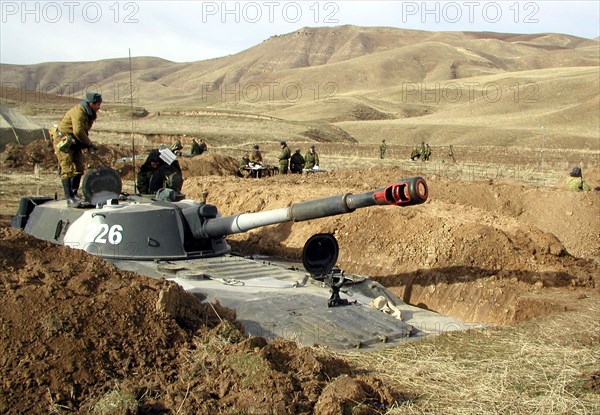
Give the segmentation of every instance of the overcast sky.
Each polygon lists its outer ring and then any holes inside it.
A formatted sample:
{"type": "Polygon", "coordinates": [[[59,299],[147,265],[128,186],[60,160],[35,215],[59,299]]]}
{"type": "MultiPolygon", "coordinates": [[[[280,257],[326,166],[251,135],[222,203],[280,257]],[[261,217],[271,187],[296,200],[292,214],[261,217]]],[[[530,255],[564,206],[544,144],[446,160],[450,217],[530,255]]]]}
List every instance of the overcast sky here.
{"type": "Polygon", "coordinates": [[[272,36],[291,32],[303,27],[334,26],[348,24],[366,26],[381,26],[436,31],[487,31],[517,33],[563,33],[588,38],[599,37],[600,2],[596,0],[584,1],[522,1],[510,0],[488,1],[198,1],[0,1],[0,63],[27,64],[57,61],[92,61],[101,59],[127,57],[130,49],[132,56],[154,56],[178,62],[194,61],[234,54],[255,45],[272,36]]]}

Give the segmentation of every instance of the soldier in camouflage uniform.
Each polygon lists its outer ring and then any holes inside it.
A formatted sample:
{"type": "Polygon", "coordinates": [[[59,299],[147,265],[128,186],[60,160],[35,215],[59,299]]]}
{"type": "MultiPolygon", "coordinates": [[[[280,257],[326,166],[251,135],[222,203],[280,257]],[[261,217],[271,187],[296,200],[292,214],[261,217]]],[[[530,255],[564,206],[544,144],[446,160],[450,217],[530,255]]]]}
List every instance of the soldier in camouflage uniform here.
{"type": "Polygon", "coordinates": [[[181,155],[181,151],[179,151],[183,149],[183,146],[180,139],[177,139],[175,143],[171,146],[171,150],[174,154],[179,155],[181,155]]]}
{"type": "Polygon", "coordinates": [[[253,148],[252,152],[250,155],[250,160],[252,163],[261,165],[263,164],[263,160],[262,155],[259,149],[259,145],[254,145],[253,148]]]}
{"type": "Polygon", "coordinates": [[[68,110],[56,127],[51,130],[55,153],[59,164],[59,172],[68,206],[77,206],[79,199],[77,194],[84,171],[84,165],[82,149],[93,151],[97,148],[91,141],[88,134],[96,118],[102,102],[101,94],[91,92],[85,94],[85,99],[75,106],[68,110]]]}
{"type": "Polygon", "coordinates": [[[570,173],[570,175],[565,181],[564,185],[567,190],[576,191],[591,191],[591,186],[583,180],[581,168],[575,166],[570,173]]]}
{"type": "Polygon", "coordinates": [[[250,159],[250,155],[247,153],[242,156],[242,158],[239,164],[239,171],[241,175],[243,178],[247,178],[251,175],[250,164],[251,163],[250,159]]]}
{"type": "Polygon", "coordinates": [[[288,172],[288,168],[289,160],[291,157],[291,152],[288,146],[287,145],[286,141],[280,141],[281,148],[281,152],[278,158],[279,162],[279,173],[282,174],[287,174],[288,172]]]}
{"type": "Polygon", "coordinates": [[[319,166],[319,157],[315,150],[315,145],[310,145],[309,150],[304,157],[305,163],[305,169],[311,169],[316,166],[319,166]]]}
{"type": "Polygon", "coordinates": [[[416,160],[416,159],[420,158],[420,152],[418,148],[414,148],[411,153],[410,157],[412,161],[416,160]]]}
{"type": "Polygon", "coordinates": [[[382,140],[382,141],[379,147],[380,151],[380,159],[382,159],[384,158],[387,147],[385,140],[382,140]]]}
{"type": "Polygon", "coordinates": [[[431,148],[428,143],[425,143],[425,147],[424,152],[421,157],[423,161],[429,161],[429,159],[432,153],[431,148]]]}
{"type": "Polygon", "coordinates": [[[200,144],[196,141],[195,137],[192,141],[191,146],[190,156],[200,155],[202,152],[200,144]]]}

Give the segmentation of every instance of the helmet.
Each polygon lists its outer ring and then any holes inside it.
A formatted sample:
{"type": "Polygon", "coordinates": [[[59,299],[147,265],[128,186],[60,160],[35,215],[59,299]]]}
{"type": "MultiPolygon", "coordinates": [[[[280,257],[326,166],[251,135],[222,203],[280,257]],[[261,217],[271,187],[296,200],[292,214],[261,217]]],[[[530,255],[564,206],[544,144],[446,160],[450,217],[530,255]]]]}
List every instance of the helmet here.
{"type": "Polygon", "coordinates": [[[310,145],[310,148],[314,149],[315,147],[315,145],[310,145]]]}
{"type": "Polygon", "coordinates": [[[281,142],[280,140],[280,145],[286,145],[286,141],[282,140],[281,142]]]}
{"type": "Polygon", "coordinates": [[[252,147],[255,149],[259,149],[259,145],[256,144],[252,147]]]}
{"type": "Polygon", "coordinates": [[[570,176],[573,177],[580,177],[582,176],[582,172],[580,167],[575,166],[570,173],[570,176]]]}

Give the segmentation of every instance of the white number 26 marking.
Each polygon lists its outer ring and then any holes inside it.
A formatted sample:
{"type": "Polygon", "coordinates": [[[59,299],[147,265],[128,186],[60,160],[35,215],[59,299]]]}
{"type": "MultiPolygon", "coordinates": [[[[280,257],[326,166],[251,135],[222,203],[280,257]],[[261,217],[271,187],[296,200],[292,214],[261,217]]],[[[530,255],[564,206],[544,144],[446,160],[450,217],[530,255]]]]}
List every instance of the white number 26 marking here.
{"type": "Polygon", "coordinates": [[[87,243],[92,242],[102,244],[108,243],[114,245],[119,244],[122,240],[122,235],[123,227],[120,225],[114,225],[110,226],[110,228],[108,224],[103,224],[90,223],[88,226],[88,231],[85,240],[87,243]]]}

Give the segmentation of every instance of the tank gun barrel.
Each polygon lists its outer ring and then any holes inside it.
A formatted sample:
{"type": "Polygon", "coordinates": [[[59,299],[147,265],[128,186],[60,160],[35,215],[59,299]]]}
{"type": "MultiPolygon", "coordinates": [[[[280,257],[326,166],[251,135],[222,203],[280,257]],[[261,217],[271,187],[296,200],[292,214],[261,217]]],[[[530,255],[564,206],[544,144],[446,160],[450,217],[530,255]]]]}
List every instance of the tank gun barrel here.
{"type": "Polygon", "coordinates": [[[202,222],[200,226],[193,227],[192,231],[195,237],[200,238],[220,237],[226,235],[244,232],[259,227],[292,221],[297,222],[342,214],[350,213],[359,208],[377,205],[409,206],[424,203],[428,196],[428,188],[425,180],[420,177],[402,178],[396,183],[381,189],[358,194],[346,194],[293,204],[289,207],[254,213],[243,213],[230,216],[210,218],[202,222]]]}

